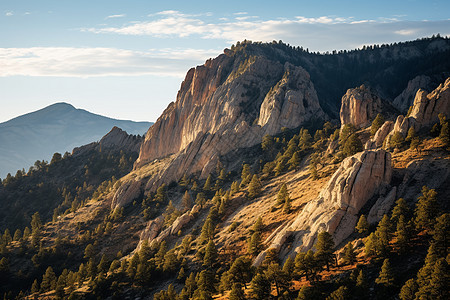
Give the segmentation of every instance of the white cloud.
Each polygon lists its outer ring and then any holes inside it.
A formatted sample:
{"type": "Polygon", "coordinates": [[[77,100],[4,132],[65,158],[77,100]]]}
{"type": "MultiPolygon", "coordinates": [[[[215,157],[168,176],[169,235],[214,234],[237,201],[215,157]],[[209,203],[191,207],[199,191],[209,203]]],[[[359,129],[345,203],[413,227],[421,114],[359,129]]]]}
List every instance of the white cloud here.
{"type": "Polygon", "coordinates": [[[439,32],[443,33],[443,28],[450,28],[449,20],[428,22],[420,21],[399,21],[395,18],[380,18],[375,20],[365,19],[359,20],[352,17],[343,17],[329,16],[311,17],[299,16],[288,19],[276,19],[264,20],[250,16],[245,12],[235,12],[233,19],[219,18],[214,20],[206,19],[204,14],[191,15],[173,10],[153,14],[151,20],[130,23],[119,27],[87,28],[83,30],[90,32],[129,35],[145,35],[160,38],[186,38],[217,39],[232,43],[243,39],[259,41],[283,40],[295,45],[307,47],[314,51],[324,51],[336,49],[349,49],[362,44],[387,43],[398,41],[399,35],[412,39],[431,35],[439,32]]]}
{"type": "Polygon", "coordinates": [[[412,29],[407,30],[403,29],[404,30],[398,30],[394,32],[397,34],[406,36],[410,35],[414,35],[416,32],[416,30],[412,29]]]}
{"type": "Polygon", "coordinates": [[[182,78],[191,66],[202,63],[208,58],[219,54],[220,50],[178,49],[151,49],[147,51],[139,51],[111,48],[82,48],[60,47],[34,47],[30,48],[0,48],[0,77],[13,76],[48,76],[75,77],[126,76],[155,75],[177,77],[182,78]]]}
{"type": "Polygon", "coordinates": [[[5,16],[12,16],[15,14],[11,11],[9,11],[5,13],[5,16]]]}
{"type": "Polygon", "coordinates": [[[106,19],[117,18],[121,18],[127,16],[124,14],[114,14],[116,15],[111,15],[106,17],[106,19]]]}

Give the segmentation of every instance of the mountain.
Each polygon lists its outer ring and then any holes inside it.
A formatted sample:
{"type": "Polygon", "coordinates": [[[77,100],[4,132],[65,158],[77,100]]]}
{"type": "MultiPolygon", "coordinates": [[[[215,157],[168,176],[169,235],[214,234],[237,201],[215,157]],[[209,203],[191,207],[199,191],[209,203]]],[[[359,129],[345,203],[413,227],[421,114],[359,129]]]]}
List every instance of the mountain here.
{"type": "Polygon", "coordinates": [[[57,103],[37,111],[20,116],[0,124],[0,177],[5,178],[7,173],[15,174],[16,171],[23,168],[27,169],[34,164],[36,160],[49,160],[55,152],[63,153],[67,151],[71,151],[75,147],[99,140],[103,136],[115,126],[119,127],[131,134],[135,134],[144,135],[152,123],[148,122],[137,122],[114,119],[94,114],[82,109],[76,109],[72,105],[65,103],[57,103]]]}
{"type": "Polygon", "coordinates": [[[131,136],[116,128],[98,142],[74,149],[73,153],[5,179],[0,185],[0,199],[6,203],[2,217],[4,230],[0,247],[0,290],[7,298],[132,299],[379,299],[398,299],[400,293],[410,294],[401,299],[422,298],[431,293],[435,299],[449,294],[445,283],[439,280],[447,275],[450,174],[450,39],[437,37],[389,45],[375,45],[359,50],[323,54],[313,53],[281,43],[238,43],[219,56],[188,71],[177,96],[143,138],[131,136]],[[25,204],[35,198],[33,208],[24,208],[25,204]],[[39,206],[51,191],[52,200],[39,206]],[[22,214],[20,218],[11,217],[17,212],[22,214]]]}

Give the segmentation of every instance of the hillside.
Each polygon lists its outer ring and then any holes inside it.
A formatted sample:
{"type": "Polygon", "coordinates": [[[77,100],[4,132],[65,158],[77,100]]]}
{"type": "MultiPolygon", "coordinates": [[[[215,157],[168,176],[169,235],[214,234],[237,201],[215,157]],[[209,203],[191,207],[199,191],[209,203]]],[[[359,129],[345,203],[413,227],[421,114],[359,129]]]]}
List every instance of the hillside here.
{"type": "Polygon", "coordinates": [[[150,126],[151,122],[137,122],[113,119],[91,113],[85,110],[75,108],[71,105],[66,103],[56,103],[40,110],[20,116],[6,122],[0,123],[0,177],[5,178],[8,172],[15,176],[17,170],[27,169],[35,163],[36,160],[44,160],[49,161],[55,152],[64,153],[71,150],[75,147],[97,141],[115,126],[119,127],[131,134],[140,135],[144,135],[150,126]]]}
{"type": "Polygon", "coordinates": [[[402,299],[446,299],[449,293],[444,280],[448,274],[447,262],[449,229],[450,143],[449,123],[450,113],[450,40],[438,37],[391,45],[373,46],[360,50],[327,54],[317,54],[276,42],[268,44],[245,42],[235,45],[216,58],[188,71],[177,96],[143,138],[129,136],[115,128],[99,142],[75,149],[72,155],[54,161],[42,171],[36,170],[3,181],[0,192],[10,205],[5,211],[1,249],[0,288],[6,298],[71,299],[346,299],[397,299],[400,292],[402,299]],[[68,208],[66,200],[57,208],[50,222],[48,207],[42,207],[43,218],[27,215],[28,232],[7,217],[22,209],[13,205],[15,198],[19,206],[29,200],[26,195],[51,183],[59,194],[74,178],[81,184],[73,188],[82,201],[68,208]],[[117,154],[120,149],[126,163],[121,169],[117,154]],[[99,189],[85,193],[84,182],[99,189]],[[66,170],[84,172],[72,174],[66,170]]]}

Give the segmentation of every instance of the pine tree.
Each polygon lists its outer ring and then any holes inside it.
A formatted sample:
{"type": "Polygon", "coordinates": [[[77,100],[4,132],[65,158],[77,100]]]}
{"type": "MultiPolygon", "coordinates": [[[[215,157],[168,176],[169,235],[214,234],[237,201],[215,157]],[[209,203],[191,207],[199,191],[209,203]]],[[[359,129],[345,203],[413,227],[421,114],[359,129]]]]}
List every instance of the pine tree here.
{"type": "Polygon", "coordinates": [[[246,185],[250,182],[251,177],[252,173],[251,175],[250,165],[248,164],[244,164],[242,169],[241,176],[241,186],[245,186],[246,185]]]}
{"type": "Polygon", "coordinates": [[[431,279],[431,275],[433,271],[434,265],[438,258],[437,256],[436,249],[434,243],[431,243],[428,249],[424,264],[417,274],[417,284],[418,284],[421,291],[426,294],[428,293],[427,288],[429,286],[428,284],[431,279]]]}
{"type": "Polygon", "coordinates": [[[264,300],[268,299],[271,291],[270,288],[270,283],[264,275],[260,273],[258,273],[252,280],[250,284],[251,288],[251,293],[254,299],[260,300],[264,300]]]}
{"type": "Polygon", "coordinates": [[[21,233],[20,229],[17,229],[14,234],[13,239],[15,241],[19,241],[22,237],[22,231],[21,233]]]}
{"type": "Polygon", "coordinates": [[[210,295],[215,292],[214,281],[214,275],[211,271],[207,270],[202,270],[199,275],[199,278],[197,282],[198,288],[201,291],[205,292],[210,295]]]}
{"type": "Polygon", "coordinates": [[[416,299],[415,296],[416,293],[418,289],[418,286],[415,279],[413,278],[411,278],[403,285],[400,291],[399,298],[402,300],[412,300],[416,299]]]}
{"type": "Polygon", "coordinates": [[[300,156],[298,152],[294,152],[292,156],[288,161],[289,166],[289,170],[297,170],[297,169],[300,164],[301,160],[300,156]]]}
{"type": "Polygon", "coordinates": [[[393,209],[391,219],[391,221],[394,225],[398,220],[401,215],[402,215],[406,217],[409,215],[409,208],[406,202],[403,198],[399,198],[396,202],[396,205],[393,209]]]}
{"type": "Polygon", "coordinates": [[[382,219],[379,223],[376,231],[375,234],[377,238],[377,252],[383,256],[385,256],[389,253],[390,249],[390,243],[389,245],[392,235],[391,228],[391,224],[389,219],[387,215],[384,215],[382,219]]]}
{"type": "Polygon", "coordinates": [[[261,217],[258,217],[256,221],[252,227],[251,230],[253,232],[257,232],[261,233],[264,225],[261,217]]]}
{"type": "Polygon", "coordinates": [[[275,168],[274,167],[275,176],[278,176],[283,173],[286,167],[286,161],[285,157],[280,157],[277,161],[275,168]]]}
{"type": "Polygon", "coordinates": [[[417,229],[420,230],[424,229],[429,230],[433,229],[434,222],[437,215],[438,210],[437,205],[437,198],[436,200],[437,195],[436,191],[425,186],[422,186],[422,194],[423,195],[419,196],[415,211],[415,224],[417,229]]]}
{"type": "Polygon", "coordinates": [[[285,203],[286,199],[289,198],[289,193],[288,195],[287,187],[286,183],[283,183],[277,195],[277,205],[285,203]]]}
{"type": "Polygon", "coordinates": [[[420,145],[420,138],[416,136],[417,137],[415,137],[411,139],[410,148],[412,150],[417,150],[419,145],[420,145]]]}
{"type": "Polygon", "coordinates": [[[434,227],[433,242],[435,246],[437,254],[441,257],[446,257],[448,253],[448,248],[450,244],[450,213],[445,213],[436,219],[436,223],[434,227]]]}
{"type": "Polygon", "coordinates": [[[416,133],[414,129],[414,127],[410,127],[408,131],[407,135],[405,139],[406,142],[412,141],[412,139],[416,137],[416,133]]]}
{"type": "Polygon", "coordinates": [[[405,217],[401,214],[398,220],[397,225],[397,229],[395,233],[396,241],[396,245],[398,248],[400,254],[403,254],[407,252],[412,234],[410,226],[407,222],[406,224],[405,217]]]}
{"type": "Polygon", "coordinates": [[[326,299],[327,300],[344,300],[348,298],[349,297],[348,294],[349,294],[348,289],[346,286],[340,286],[337,290],[333,291],[326,299]]]}
{"type": "Polygon", "coordinates": [[[400,149],[402,146],[404,142],[404,139],[401,133],[397,131],[395,131],[391,137],[389,143],[390,141],[390,145],[394,148],[400,149]]]}
{"type": "Polygon", "coordinates": [[[450,299],[449,286],[449,279],[448,264],[445,258],[441,258],[437,260],[434,266],[429,285],[430,285],[431,295],[431,299],[441,300],[450,299]]]}
{"type": "Polygon", "coordinates": [[[85,249],[84,254],[84,258],[89,259],[93,258],[95,255],[95,250],[93,245],[92,244],[88,244],[85,249]]]}
{"type": "Polygon", "coordinates": [[[316,163],[312,162],[311,161],[309,168],[309,170],[311,174],[311,178],[314,180],[320,179],[319,178],[318,172],[317,170],[316,163]]]}
{"type": "Polygon", "coordinates": [[[283,266],[283,271],[284,273],[290,275],[288,276],[292,276],[292,275],[294,271],[295,266],[294,261],[290,255],[286,260],[283,266]]]}
{"type": "Polygon", "coordinates": [[[192,206],[192,199],[188,191],[186,190],[184,195],[182,199],[182,203],[183,209],[184,211],[188,211],[192,206]]]}
{"type": "Polygon", "coordinates": [[[361,141],[357,136],[356,134],[353,134],[349,136],[349,137],[345,142],[343,148],[343,153],[345,157],[350,156],[355,154],[363,150],[363,146],[361,141]]]}
{"type": "Polygon", "coordinates": [[[379,276],[376,278],[375,283],[381,286],[386,287],[392,287],[394,284],[394,276],[393,271],[390,264],[389,259],[384,259],[382,267],[379,276]]]}
{"type": "Polygon", "coordinates": [[[208,217],[205,221],[202,227],[201,231],[200,240],[203,244],[204,241],[207,241],[213,239],[215,230],[215,225],[212,219],[208,217]]]}
{"type": "Polygon", "coordinates": [[[326,264],[327,268],[328,272],[329,271],[329,267],[332,262],[333,262],[335,257],[333,251],[334,253],[334,242],[332,236],[326,231],[322,231],[324,232],[319,233],[317,238],[317,242],[315,246],[317,250],[315,254],[315,258],[323,264],[326,264]]]}
{"type": "Polygon", "coordinates": [[[3,237],[2,239],[5,244],[7,245],[12,242],[13,239],[12,238],[10,232],[8,228],[6,228],[4,232],[3,237]]]}
{"type": "Polygon", "coordinates": [[[36,278],[33,282],[33,283],[31,287],[31,291],[34,295],[34,293],[38,293],[40,290],[39,284],[36,278]]]}
{"type": "Polygon", "coordinates": [[[359,291],[364,291],[364,293],[367,289],[368,285],[367,279],[363,270],[360,270],[356,279],[356,287],[361,290],[359,291]]]}
{"type": "Polygon", "coordinates": [[[373,256],[377,254],[377,245],[378,243],[376,234],[373,231],[366,239],[364,243],[365,245],[365,256],[368,257],[373,256]]]}
{"type": "Polygon", "coordinates": [[[442,125],[441,130],[439,136],[439,138],[444,145],[446,147],[450,146],[450,137],[449,122],[446,122],[442,125]]]}
{"type": "Polygon", "coordinates": [[[371,130],[371,134],[373,137],[378,130],[384,123],[384,119],[382,115],[381,114],[377,114],[377,115],[373,122],[372,121],[371,130]]]}
{"type": "Polygon", "coordinates": [[[359,219],[356,227],[355,228],[358,233],[365,235],[368,233],[369,225],[365,215],[361,215],[359,219]]]}
{"type": "Polygon", "coordinates": [[[273,137],[269,135],[265,135],[262,140],[261,146],[263,151],[266,152],[271,152],[273,149],[274,142],[273,137]]]}
{"type": "Polygon", "coordinates": [[[98,266],[98,271],[101,272],[106,273],[108,271],[108,267],[109,265],[107,260],[105,254],[103,254],[100,262],[98,266]]]}
{"type": "Polygon", "coordinates": [[[217,255],[217,250],[214,243],[212,239],[208,242],[208,243],[205,250],[205,255],[203,261],[203,266],[210,268],[211,268],[217,263],[217,259],[218,253],[217,255]]]}
{"type": "Polygon", "coordinates": [[[229,300],[245,300],[246,298],[243,290],[242,289],[242,285],[239,283],[233,283],[232,288],[229,295],[229,300]]]}
{"type": "Polygon", "coordinates": [[[303,152],[311,147],[311,142],[312,138],[308,130],[306,129],[302,129],[300,133],[299,143],[299,147],[303,152]]]}
{"type": "Polygon", "coordinates": [[[174,272],[178,269],[179,263],[177,256],[174,249],[172,249],[166,253],[164,257],[163,272],[168,273],[176,273],[174,272]]]}
{"type": "Polygon", "coordinates": [[[229,270],[230,280],[231,282],[235,282],[239,283],[243,285],[245,289],[247,288],[246,283],[251,280],[252,276],[251,261],[249,258],[242,256],[236,259],[233,263],[229,270]]]}
{"type": "Polygon", "coordinates": [[[262,186],[260,181],[257,175],[255,173],[252,178],[249,185],[248,190],[248,195],[250,199],[253,199],[257,197],[261,192],[262,186]]]}
{"type": "Polygon", "coordinates": [[[47,291],[52,290],[55,288],[56,284],[56,276],[52,268],[52,267],[49,266],[46,270],[45,274],[43,276],[41,284],[41,291],[47,291]]]}
{"type": "Polygon", "coordinates": [[[288,276],[281,268],[279,264],[275,262],[271,262],[267,267],[267,269],[264,273],[265,276],[269,282],[274,283],[276,288],[278,298],[280,295],[281,297],[281,291],[288,291],[289,287],[289,283],[288,276]]]}
{"type": "Polygon", "coordinates": [[[211,191],[212,178],[211,174],[209,174],[205,182],[203,189],[203,191],[207,192],[211,191]]]}
{"type": "Polygon", "coordinates": [[[251,236],[249,240],[248,247],[248,251],[251,255],[255,256],[260,252],[261,248],[261,237],[259,232],[257,231],[256,230],[251,236]]]}
{"type": "Polygon", "coordinates": [[[356,254],[354,251],[353,244],[350,242],[348,242],[344,249],[344,253],[343,258],[345,263],[351,265],[356,262],[356,254]]]}

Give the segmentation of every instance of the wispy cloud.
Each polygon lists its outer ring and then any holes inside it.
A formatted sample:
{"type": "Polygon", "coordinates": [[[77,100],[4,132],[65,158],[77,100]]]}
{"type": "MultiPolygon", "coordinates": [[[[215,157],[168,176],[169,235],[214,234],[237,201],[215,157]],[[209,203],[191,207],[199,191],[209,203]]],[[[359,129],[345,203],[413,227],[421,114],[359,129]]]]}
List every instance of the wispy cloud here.
{"type": "Polygon", "coordinates": [[[11,11],[7,11],[5,14],[5,16],[12,16],[15,14],[11,11]]]}
{"type": "Polygon", "coordinates": [[[208,58],[219,54],[220,50],[182,49],[151,49],[147,51],[139,51],[111,48],[82,48],[60,47],[34,47],[30,48],[0,48],[0,77],[15,76],[50,76],[73,77],[125,76],[156,75],[182,78],[191,66],[202,63],[208,58]]]}
{"type": "Polygon", "coordinates": [[[106,17],[106,19],[119,18],[125,17],[127,15],[123,14],[113,14],[115,15],[110,15],[106,17]]]}
{"type": "Polygon", "coordinates": [[[282,40],[298,45],[310,47],[315,50],[323,51],[335,49],[348,49],[362,44],[383,43],[398,41],[399,35],[414,39],[419,37],[428,36],[439,32],[444,35],[450,32],[442,32],[442,28],[450,28],[449,20],[428,22],[422,21],[403,21],[396,18],[385,17],[376,19],[357,19],[353,17],[343,17],[329,16],[311,17],[299,16],[292,18],[264,20],[254,16],[250,16],[245,12],[237,12],[232,19],[223,17],[212,20],[203,14],[192,15],[173,10],[150,14],[151,20],[134,22],[117,27],[85,28],[84,31],[100,34],[143,35],[161,38],[177,38],[195,37],[203,39],[219,39],[231,43],[244,39],[262,41],[282,40]]]}

